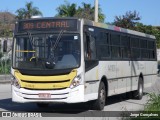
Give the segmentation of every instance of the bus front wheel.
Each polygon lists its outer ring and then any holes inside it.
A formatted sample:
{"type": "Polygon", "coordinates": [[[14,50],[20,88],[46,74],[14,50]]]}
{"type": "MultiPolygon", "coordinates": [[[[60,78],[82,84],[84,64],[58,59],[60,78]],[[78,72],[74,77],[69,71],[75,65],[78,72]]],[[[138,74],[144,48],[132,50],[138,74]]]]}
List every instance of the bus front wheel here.
{"type": "Polygon", "coordinates": [[[92,107],[95,111],[96,110],[103,110],[106,102],[106,90],[105,86],[103,82],[101,82],[99,88],[98,95],[98,99],[94,101],[93,100],[92,107]]]}

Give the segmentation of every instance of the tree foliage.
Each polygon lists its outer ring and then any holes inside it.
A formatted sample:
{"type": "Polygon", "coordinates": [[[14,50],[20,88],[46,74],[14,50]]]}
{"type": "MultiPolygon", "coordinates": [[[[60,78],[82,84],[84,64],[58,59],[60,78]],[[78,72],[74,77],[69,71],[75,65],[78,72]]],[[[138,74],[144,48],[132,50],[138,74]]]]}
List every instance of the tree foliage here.
{"type": "Polygon", "coordinates": [[[154,28],[150,25],[145,25],[141,23],[137,23],[137,24],[134,29],[137,31],[149,34],[154,34],[154,28]]]}
{"type": "MultiPolygon", "coordinates": [[[[79,18],[83,18],[87,19],[94,20],[94,15],[95,7],[92,7],[91,4],[87,4],[83,2],[82,4],[82,8],[81,6],[78,7],[77,12],[75,16],[79,18]]],[[[98,8],[99,9],[98,12],[98,21],[100,22],[104,22],[105,16],[102,12],[102,9],[100,8],[100,4],[98,8]]]]}
{"type": "MultiPolygon", "coordinates": [[[[61,5],[56,9],[58,13],[57,13],[56,17],[74,17],[83,18],[87,19],[94,20],[94,9],[95,9],[91,4],[87,4],[83,2],[82,5],[83,6],[78,6],[78,7],[77,9],[77,5],[73,3],[71,5],[69,2],[65,1],[65,3],[61,5]]],[[[99,17],[99,22],[104,22],[105,16],[102,12],[102,10],[99,5],[99,14],[98,19],[99,17]]]]}
{"type": "Polygon", "coordinates": [[[11,23],[1,23],[0,21],[0,37],[12,37],[12,34],[11,23]]]}
{"type": "Polygon", "coordinates": [[[12,35],[12,30],[10,28],[10,24],[4,24],[0,25],[0,37],[11,37],[12,35]]]}
{"type": "Polygon", "coordinates": [[[15,15],[7,11],[3,11],[1,12],[0,13],[0,37],[12,37],[13,33],[14,26],[15,20],[14,22],[15,18],[15,15]]]}
{"type": "Polygon", "coordinates": [[[134,12],[128,11],[130,12],[126,12],[126,14],[121,16],[116,16],[113,24],[117,26],[129,29],[134,30],[148,34],[153,35],[156,37],[157,44],[157,48],[160,48],[160,28],[149,25],[144,25],[144,24],[139,22],[140,19],[141,21],[141,17],[139,17],[139,12],[138,14],[135,10],[134,12]]]}
{"type": "Polygon", "coordinates": [[[134,29],[136,25],[141,18],[139,17],[139,13],[135,12],[137,11],[131,12],[133,11],[129,11],[124,14],[126,15],[119,16],[115,16],[114,24],[117,26],[130,29],[134,29]]]}
{"type": "Polygon", "coordinates": [[[40,9],[38,7],[34,7],[33,5],[33,2],[27,2],[25,6],[25,8],[21,8],[16,11],[17,14],[16,18],[19,19],[28,19],[32,17],[33,16],[38,15],[42,15],[42,12],[38,10],[40,9]]]}
{"type": "Polygon", "coordinates": [[[135,30],[141,32],[148,34],[153,35],[156,37],[157,47],[158,48],[160,48],[160,29],[157,27],[156,27],[149,25],[145,25],[141,23],[137,23],[136,27],[135,25],[135,30]]]}
{"type": "Polygon", "coordinates": [[[75,15],[75,16],[79,18],[83,18],[87,19],[94,20],[94,7],[91,6],[91,4],[87,4],[83,2],[82,5],[83,6],[79,6],[75,15]]]}
{"type": "Polygon", "coordinates": [[[56,10],[57,10],[58,14],[55,16],[60,17],[69,17],[67,16],[73,17],[76,13],[77,9],[76,11],[76,7],[77,5],[73,3],[71,5],[69,2],[65,1],[65,4],[60,5],[56,10]]]}

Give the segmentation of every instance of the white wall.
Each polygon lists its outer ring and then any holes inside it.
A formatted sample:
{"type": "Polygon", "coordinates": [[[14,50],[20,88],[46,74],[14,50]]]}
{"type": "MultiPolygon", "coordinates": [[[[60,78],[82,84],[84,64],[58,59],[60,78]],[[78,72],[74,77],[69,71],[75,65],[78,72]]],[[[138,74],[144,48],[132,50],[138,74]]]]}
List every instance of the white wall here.
{"type": "Polygon", "coordinates": [[[160,49],[157,49],[157,60],[160,61],[160,49]]]}

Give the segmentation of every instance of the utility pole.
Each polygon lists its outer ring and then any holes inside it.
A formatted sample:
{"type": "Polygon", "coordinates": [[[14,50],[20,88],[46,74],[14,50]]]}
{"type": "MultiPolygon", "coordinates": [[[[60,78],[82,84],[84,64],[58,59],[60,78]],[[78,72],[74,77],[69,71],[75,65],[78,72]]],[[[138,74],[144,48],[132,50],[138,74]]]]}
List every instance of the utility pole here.
{"type": "Polygon", "coordinates": [[[94,21],[97,22],[98,22],[98,0],[95,0],[95,8],[94,21]]]}

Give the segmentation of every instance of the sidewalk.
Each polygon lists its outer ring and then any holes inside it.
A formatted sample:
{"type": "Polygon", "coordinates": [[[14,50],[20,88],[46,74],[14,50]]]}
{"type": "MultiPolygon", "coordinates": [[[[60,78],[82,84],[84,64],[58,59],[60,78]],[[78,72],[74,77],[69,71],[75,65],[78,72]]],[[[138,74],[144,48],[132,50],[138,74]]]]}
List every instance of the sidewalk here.
{"type": "Polygon", "coordinates": [[[0,84],[6,84],[10,83],[11,79],[11,75],[10,74],[8,75],[0,75],[0,84]]]}

